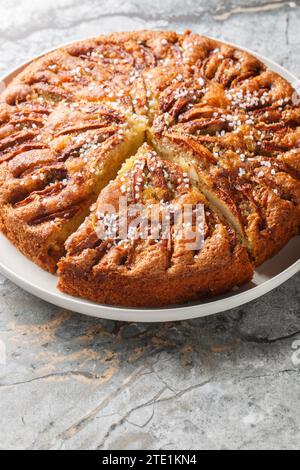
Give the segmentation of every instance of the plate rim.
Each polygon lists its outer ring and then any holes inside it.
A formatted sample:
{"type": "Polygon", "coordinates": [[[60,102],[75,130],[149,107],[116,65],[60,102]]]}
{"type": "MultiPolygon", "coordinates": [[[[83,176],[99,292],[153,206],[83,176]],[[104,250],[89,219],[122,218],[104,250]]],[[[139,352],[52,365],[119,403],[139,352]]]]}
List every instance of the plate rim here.
{"type": "MultiPolygon", "coordinates": [[[[33,295],[59,307],[66,308],[75,312],[90,316],[109,320],[135,322],[145,322],[154,323],[159,322],[180,321],[208,316],[226,311],[244,305],[261,297],[281,285],[300,271],[300,256],[299,259],[282,272],[258,285],[247,290],[228,297],[187,305],[158,308],[129,308],[99,304],[83,299],[70,296],[60,292],[57,288],[52,292],[52,288],[48,290],[21,276],[0,260],[0,271],[9,279],[17,285],[33,295]]],[[[247,52],[255,56],[271,69],[286,78],[290,83],[299,82],[298,78],[288,70],[274,61],[249,49],[224,40],[217,39],[206,36],[247,52]]],[[[24,62],[17,67],[8,71],[5,75],[0,77],[0,81],[6,83],[11,80],[27,66],[34,61],[59,48],[68,46],[78,41],[91,39],[93,38],[81,38],[49,49],[35,57],[24,62]]],[[[4,238],[16,252],[20,256],[27,262],[36,266],[9,242],[4,235],[0,233],[0,247],[4,238]]]]}

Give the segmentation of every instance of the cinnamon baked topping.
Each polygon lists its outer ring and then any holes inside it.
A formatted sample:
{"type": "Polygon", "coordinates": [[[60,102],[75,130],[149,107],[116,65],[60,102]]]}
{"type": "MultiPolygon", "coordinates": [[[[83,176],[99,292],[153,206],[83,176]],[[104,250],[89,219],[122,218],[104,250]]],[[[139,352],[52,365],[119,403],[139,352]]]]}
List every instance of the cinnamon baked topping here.
{"type": "MultiPolygon", "coordinates": [[[[300,230],[300,102],[293,87],[284,79],[248,53],[215,40],[188,32],[182,35],[171,32],[140,31],[129,33],[118,33],[79,42],[53,52],[35,61],[16,77],[0,97],[0,229],[26,256],[45,269],[54,273],[58,265],[59,288],[67,293],[104,303],[134,306],[159,306],[183,302],[225,292],[250,280],[256,267],[276,253],[300,230]],[[173,210],[169,213],[170,233],[166,239],[141,238],[142,226],[136,227],[123,239],[113,233],[120,223],[119,216],[112,218],[104,211],[107,204],[114,206],[121,197],[126,197],[128,206],[139,204],[146,206],[144,234],[149,228],[147,220],[152,209],[157,203],[161,219],[172,207],[190,205],[193,212],[201,203],[205,213],[203,246],[198,250],[187,249],[186,240],[175,237],[178,230],[173,210]],[[105,229],[101,236],[97,230],[99,220],[105,229]]],[[[194,217],[190,228],[198,228],[194,217]]]]}

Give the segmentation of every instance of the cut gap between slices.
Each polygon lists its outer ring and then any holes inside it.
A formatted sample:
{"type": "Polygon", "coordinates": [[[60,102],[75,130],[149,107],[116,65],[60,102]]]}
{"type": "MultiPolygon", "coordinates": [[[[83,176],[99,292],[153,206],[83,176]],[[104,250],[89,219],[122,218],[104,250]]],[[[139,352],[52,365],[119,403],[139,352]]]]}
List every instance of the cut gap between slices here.
{"type": "MultiPolygon", "coordinates": [[[[253,275],[253,267],[246,250],[238,241],[234,231],[210,209],[206,199],[195,181],[190,180],[186,185],[185,168],[161,158],[145,143],[135,155],[125,161],[117,176],[101,193],[95,206],[83,225],[69,239],[66,245],[67,252],[66,257],[60,260],[58,274],[59,279],[58,288],[65,293],[112,305],[157,307],[175,303],[180,303],[222,293],[250,281],[253,275]],[[204,244],[201,249],[189,247],[189,239],[174,237],[175,222],[171,219],[169,237],[166,239],[158,237],[151,242],[148,238],[131,238],[132,233],[128,231],[128,239],[120,238],[113,228],[118,227],[120,210],[119,199],[123,194],[128,194],[127,203],[135,201],[135,176],[141,172],[143,177],[141,183],[141,200],[145,206],[159,204],[162,211],[166,206],[160,204],[178,204],[181,209],[186,204],[194,207],[198,204],[204,205],[205,219],[205,229],[204,244]],[[116,209],[115,218],[106,217],[106,209],[108,204],[116,209]],[[108,231],[99,236],[98,221],[105,221],[108,231]],[[100,236],[100,244],[96,241],[100,236]]],[[[134,226],[139,230],[140,226],[134,226]]]]}
{"type": "Polygon", "coordinates": [[[251,260],[254,261],[251,249],[251,244],[249,240],[246,236],[242,226],[238,221],[237,217],[229,210],[226,204],[222,202],[222,198],[216,194],[205,179],[205,171],[201,174],[193,163],[193,159],[188,154],[188,150],[183,151],[180,147],[180,145],[173,144],[166,144],[166,142],[161,145],[155,137],[149,131],[147,134],[148,143],[149,141],[153,146],[158,154],[165,159],[178,164],[188,172],[189,172],[196,181],[207,200],[211,209],[226,223],[228,223],[237,236],[240,243],[246,248],[251,260]]]}

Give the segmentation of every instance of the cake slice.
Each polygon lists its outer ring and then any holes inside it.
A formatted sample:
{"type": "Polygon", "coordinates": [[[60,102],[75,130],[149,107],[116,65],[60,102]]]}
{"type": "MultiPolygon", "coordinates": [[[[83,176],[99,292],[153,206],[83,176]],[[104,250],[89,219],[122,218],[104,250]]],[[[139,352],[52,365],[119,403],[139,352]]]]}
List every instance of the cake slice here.
{"type": "Polygon", "coordinates": [[[215,147],[215,152],[202,142],[197,136],[180,133],[177,127],[176,131],[165,132],[161,135],[152,135],[152,139],[159,154],[170,161],[188,166],[193,163],[194,173],[203,192],[209,201],[210,205],[226,220],[235,231],[240,240],[247,249],[255,265],[259,265],[275,254],[298,232],[300,224],[300,185],[299,170],[291,165],[297,160],[291,152],[271,158],[260,156],[241,159],[242,152],[238,148],[235,152],[228,146],[222,149],[215,147]]]}
{"type": "Polygon", "coordinates": [[[24,254],[43,268],[51,272],[56,272],[57,262],[64,253],[64,243],[68,236],[77,229],[89,212],[90,207],[96,200],[101,190],[116,174],[123,162],[134,153],[144,140],[146,124],[146,118],[132,114],[123,114],[107,104],[99,103],[86,103],[78,108],[66,103],[60,103],[55,109],[47,113],[47,121],[39,127],[38,122],[31,131],[27,127],[43,113],[34,106],[23,106],[18,117],[15,109],[11,119],[8,109],[2,116],[3,125],[1,129],[7,129],[7,135],[0,140],[0,229],[24,254]],[[19,136],[30,132],[35,134],[27,140],[19,136]]]}
{"type": "Polygon", "coordinates": [[[144,144],[134,157],[125,162],[116,179],[109,184],[101,193],[96,204],[91,213],[75,234],[71,235],[66,244],[67,255],[58,264],[59,289],[68,294],[85,298],[102,303],[137,307],[144,306],[160,306],[179,303],[222,293],[250,281],[253,275],[253,269],[246,250],[239,241],[234,231],[212,211],[206,198],[200,190],[192,171],[160,158],[150,145],[144,144]],[[175,212],[189,207],[192,212],[191,221],[180,224],[175,212]],[[141,209],[142,217],[138,220],[133,219],[131,213],[137,203],[141,209]],[[154,210],[157,216],[159,233],[151,231],[154,210]],[[128,227],[126,234],[120,235],[120,229],[125,220],[128,227]],[[164,220],[169,220],[168,231],[162,230],[164,220]],[[188,226],[188,233],[179,229],[188,226]],[[203,214],[198,220],[194,213],[203,214]]]}

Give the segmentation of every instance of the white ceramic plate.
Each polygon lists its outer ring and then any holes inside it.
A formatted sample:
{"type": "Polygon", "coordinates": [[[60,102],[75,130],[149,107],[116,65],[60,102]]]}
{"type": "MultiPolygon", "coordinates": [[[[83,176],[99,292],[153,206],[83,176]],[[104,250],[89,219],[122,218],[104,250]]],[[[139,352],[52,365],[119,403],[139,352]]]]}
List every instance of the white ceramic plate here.
{"type": "MultiPolygon", "coordinates": [[[[199,302],[186,305],[159,309],[133,309],[113,307],[94,303],[66,295],[57,290],[57,277],[42,270],[22,255],[4,236],[0,234],[0,270],[8,278],[19,286],[34,295],[60,307],[84,314],[105,319],[140,322],[159,322],[183,320],[205,316],[222,312],[240,306],[258,298],[276,288],[297,273],[300,269],[300,236],[295,237],[277,256],[267,262],[256,271],[252,282],[244,286],[236,292],[230,293],[226,295],[199,303],[199,302]]],[[[251,53],[255,55],[269,67],[294,84],[298,81],[296,77],[280,66],[265,58],[248,50],[251,53]]],[[[10,73],[1,80],[7,85],[29,62],[10,73]]]]}

